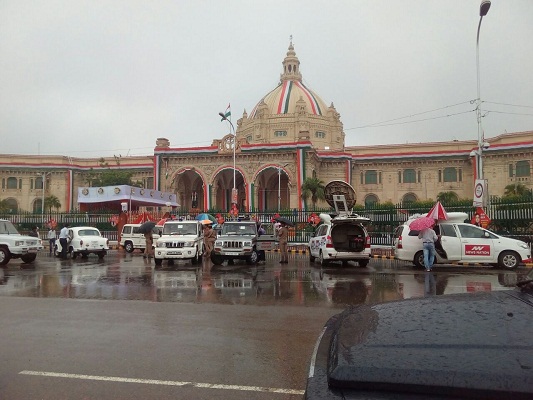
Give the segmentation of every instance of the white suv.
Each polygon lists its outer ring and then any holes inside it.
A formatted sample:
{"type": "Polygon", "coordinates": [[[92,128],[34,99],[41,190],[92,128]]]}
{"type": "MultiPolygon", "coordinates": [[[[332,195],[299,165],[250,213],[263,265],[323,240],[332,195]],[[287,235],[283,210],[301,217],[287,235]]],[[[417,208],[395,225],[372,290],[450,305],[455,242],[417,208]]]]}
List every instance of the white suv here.
{"type": "MultiPolygon", "coordinates": [[[[146,246],[146,240],[144,234],[140,232],[140,228],[141,224],[125,224],[122,230],[120,240],[120,246],[126,250],[126,252],[131,253],[136,249],[144,250],[146,246]]],[[[163,227],[157,224],[152,231],[154,242],[160,237],[160,233],[163,227]]]]}
{"type": "Polygon", "coordinates": [[[32,263],[36,258],[38,251],[42,250],[43,248],[41,239],[35,237],[20,235],[14,225],[9,220],[0,220],[0,266],[6,265],[10,259],[20,258],[25,263],[32,263]]]}
{"type": "Polygon", "coordinates": [[[203,232],[201,222],[194,220],[176,221],[172,220],[167,222],[163,225],[162,236],[156,241],[154,253],[154,261],[157,268],[162,265],[163,260],[168,260],[170,264],[175,260],[190,260],[194,264],[198,264],[203,253],[203,232]]]}
{"type": "Polygon", "coordinates": [[[346,202],[343,195],[333,195],[337,215],[333,218],[327,214],[320,214],[320,218],[325,222],[318,226],[308,245],[311,263],[317,258],[321,265],[325,266],[332,261],[342,261],[344,265],[349,261],[356,261],[360,267],[364,267],[368,265],[371,255],[370,238],[364,225],[369,223],[370,219],[346,212],[346,202]],[[340,208],[338,202],[343,205],[340,208]]]}

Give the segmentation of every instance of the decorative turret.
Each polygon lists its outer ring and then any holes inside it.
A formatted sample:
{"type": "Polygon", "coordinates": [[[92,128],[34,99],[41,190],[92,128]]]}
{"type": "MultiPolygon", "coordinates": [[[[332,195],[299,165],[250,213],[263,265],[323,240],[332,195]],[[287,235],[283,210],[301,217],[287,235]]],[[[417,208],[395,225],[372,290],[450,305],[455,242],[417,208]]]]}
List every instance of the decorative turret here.
{"type": "Polygon", "coordinates": [[[302,76],[299,69],[300,62],[296,55],[292,42],[292,35],[291,39],[287,54],[283,62],[283,72],[280,76],[280,80],[281,82],[289,80],[295,80],[301,82],[302,80],[302,76]]]}

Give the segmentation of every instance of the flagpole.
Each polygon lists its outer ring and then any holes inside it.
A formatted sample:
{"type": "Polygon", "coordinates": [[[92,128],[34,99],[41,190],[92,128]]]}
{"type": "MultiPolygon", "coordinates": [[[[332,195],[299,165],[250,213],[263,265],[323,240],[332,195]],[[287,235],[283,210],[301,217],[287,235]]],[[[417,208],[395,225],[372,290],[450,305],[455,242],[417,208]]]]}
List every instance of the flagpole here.
{"type": "Polygon", "coordinates": [[[226,113],[219,112],[219,116],[221,116],[223,122],[225,119],[229,123],[232,130],[233,138],[233,180],[232,201],[232,205],[234,204],[237,209],[236,186],[236,133],[234,125],[228,117],[231,118],[231,113],[229,104],[227,110],[226,108],[226,113]]]}

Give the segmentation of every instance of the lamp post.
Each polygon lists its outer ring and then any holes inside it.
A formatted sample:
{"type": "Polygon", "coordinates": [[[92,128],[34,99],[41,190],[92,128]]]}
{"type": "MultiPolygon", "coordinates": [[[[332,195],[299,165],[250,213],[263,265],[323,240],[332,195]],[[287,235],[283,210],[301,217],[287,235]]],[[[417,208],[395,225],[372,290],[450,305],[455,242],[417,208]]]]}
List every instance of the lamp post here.
{"type": "Polygon", "coordinates": [[[281,169],[286,167],[289,164],[287,163],[286,165],[280,166],[277,167],[278,171],[278,205],[277,209],[279,213],[280,210],[281,202],[281,169]]]}
{"type": "Polygon", "coordinates": [[[481,123],[481,115],[480,78],[479,53],[479,41],[480,29],[483,17],[487,14],[490,8],[491,4],[491,0],[483,0],[480,5],[480,12],[479,10],[480,17],[477,31],[476,48],[476,60],[477,82],[477,97],[476,101],[477,105],[476,110],[478,133],[478,149],[477,153],[478,165],[478,179],[483,179],[483,165],[482,156],[484,145],[484,141],[481,123]]]}
{"type": "Polygon", "coordinates": [[[236,149],[236,135],[234,126],[231,121],[226,116],[223,112],[219,112],[219,116],[221,116],[222,120],[226,120],[230,125],[232,129],[233,139],[233,181],[232,198],[232,202],[236,207],[237,205],[237,199],[236,178],[236,153],[235,155],[236,149]]]}
{"type": "Polygon", "coordinates": [[[46,180],[46,176],[50,174],[50,172],[47,173],[43,172],[40,175],[42,179],[42,186],[41,209],[42,225],[44,228],[44,210],[45,212],[44,203],[45,198],[46,180]]]}

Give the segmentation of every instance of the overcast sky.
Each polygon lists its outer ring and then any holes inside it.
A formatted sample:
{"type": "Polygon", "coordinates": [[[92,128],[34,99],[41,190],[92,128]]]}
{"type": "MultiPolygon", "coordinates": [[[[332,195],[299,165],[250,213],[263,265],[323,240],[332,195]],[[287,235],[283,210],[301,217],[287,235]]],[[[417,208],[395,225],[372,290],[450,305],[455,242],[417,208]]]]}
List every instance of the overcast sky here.
{"type": "MultiPolygon", "coordinates": [[[[277,85],[291,34],[305,84],[329,104],[333,102],[343,121],[347,146],[477,139],[477,124],[473,101],[477,97],[476,74],[476,40],[480,0],[321,0],[262,1],[138,0],[0,0],[0,153],[63,155],[82,157],[152,155],[157,137],[168,137],[172,147],[205,146],[228,133],[230,128],[216,115],[230,104],[234,124],[246,108],[249,113],[259,100],[277,85]]],[[[489,14],[482,20],[480,40],[480,82],[485,136],[490,138],[504,133],[533,130],[533,0],[493,0],[489,14]]]]}

